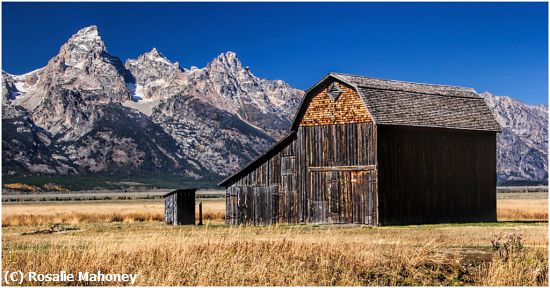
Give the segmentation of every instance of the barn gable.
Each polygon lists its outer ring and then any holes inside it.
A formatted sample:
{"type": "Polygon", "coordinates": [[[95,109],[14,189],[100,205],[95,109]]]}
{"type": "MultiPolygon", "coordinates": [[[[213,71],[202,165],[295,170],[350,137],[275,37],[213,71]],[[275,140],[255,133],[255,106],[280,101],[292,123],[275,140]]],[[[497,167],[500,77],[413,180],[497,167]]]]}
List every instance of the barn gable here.
{"type": "Polygon", "coordinates": [[[329,79],[311,91],[309,97],[302,105],[303,115],[299,122],[299,126],[328,125],[372,122],[372,118],[366,108],[358,92],[352,87],[344,82],[333,79],[329,79]]]}

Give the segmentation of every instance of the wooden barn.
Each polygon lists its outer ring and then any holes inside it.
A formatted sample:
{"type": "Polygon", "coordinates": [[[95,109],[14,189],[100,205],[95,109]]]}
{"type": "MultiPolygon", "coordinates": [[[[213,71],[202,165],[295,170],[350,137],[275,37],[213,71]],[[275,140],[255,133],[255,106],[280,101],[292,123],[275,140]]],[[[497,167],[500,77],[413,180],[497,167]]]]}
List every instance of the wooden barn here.
{"type": "Polygon", "coordinates": [[[335,73],[330,73],[306,92],[291,127],[289,134],[262,155],[219,184],[226,188],[226,223],[261,225],[280,223],[357,223],[376,225],[496,221],[496,134],[501,130],[485,101],[470,88],[393,81],[335,73]]]}

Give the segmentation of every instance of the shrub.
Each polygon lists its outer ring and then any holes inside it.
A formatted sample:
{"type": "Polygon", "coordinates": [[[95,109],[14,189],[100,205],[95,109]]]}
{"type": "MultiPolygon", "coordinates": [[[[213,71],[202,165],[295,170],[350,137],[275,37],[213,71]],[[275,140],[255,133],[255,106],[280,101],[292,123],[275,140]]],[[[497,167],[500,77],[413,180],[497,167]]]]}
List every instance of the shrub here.
{"type": "Polygon", "coordinates": [[[508,261],[510,258],[523,252],[524,247],[523,240],[523,236],[520,234],[512,233],[507,236],[502,234],[494,235],[491,241],[492,246],[492,250],[495,256],[504,261],[508,261]]]}

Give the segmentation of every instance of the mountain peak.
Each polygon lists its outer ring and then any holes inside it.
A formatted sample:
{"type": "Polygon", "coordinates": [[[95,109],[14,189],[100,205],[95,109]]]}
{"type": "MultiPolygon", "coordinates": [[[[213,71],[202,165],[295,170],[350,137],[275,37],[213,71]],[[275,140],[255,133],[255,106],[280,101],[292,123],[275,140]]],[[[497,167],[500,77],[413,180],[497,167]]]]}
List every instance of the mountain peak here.
{"type": "Polygon", "coordinates": [[[79,35],[83,36],[86,35],[95,36],[93,37],[99,36],[99,30],[97,26],[95,25],[90,25],[79,30],[75,35],[79,35]]]}
{"type": "Polygon", "coordinates": [[[147,54],[157,56],[162,56],[162,55],[155,46],[150,52],[146,53],[147,54]]]}
{"type": "MultiPolygon", "coordinates": [[[[125,85],[126,72],[120,60],[120,59],[109,54],[101,37],[97,26],[93,25],[81,29],[74,34],[69,39],[60,49],[59,53],[50,60],[41,75],[42,81],[42,85],[48,86],[52,81],[60,83],[59,87],[67,90],[84,91],[89,95],[93,95],[94,103],[108,103],[114,101],[120,101],[129,97],[127,89],[125,85]]],[[[61,98],[61,93],[49,93],[47,95],[52,103],[56,101],[61,102],[66,101],[61,98]]]]}
{"type": "Polygon", "coordinates": [[[133,65],[137,63],[143,63],[152,61],[154,62],[158,62],[163,65],[172,66],[178,68],[179,68],[179,63],[170,61],[166,56],[159,52],[157,48],[153,48],[152,50],[141,55],[136,59],[129,59],[128,58],[127,63],[131,63],[133,65]]]}
{"type": "Polygon", "coordinates": [[[237,59],[237,54],[235,52],[231,51],[226,51],[228,52],[222,53],[219,55],[225,57],[227,58],[230,59],[237,59]]]}
{"type": "Polygon", "coordinates": [[[63,45],[62,50],[71,53],[73,53],[69,51],[73,51],[79,54],[96,53],[100,53],[106,50],[106,46],[102,40],[97,26],[93,25],[81,29],[70,38],[67,43],[63,45]]]}
{"type": "Polygon", "coordinates": [[[76,33],[69,39],[69,42],[99,42],[103,43],[97,26],[93,25],[81,29],[76,33]]]}
{"type": "Polygon", "coordinates": [[[220,64],[224,66],[225,68],[229,68],[231,70],[242,70],[243,68],[242,64],[238,58],[236,53],[232,51],[229,51],[222,53],[211,62],[215,64],[220,64]]]}
{"type": "Polygon", "coordinates": [[[135,89],[130,89],[134,94],[133,98],[140,98],[143,100],[150,100],[173,95],[173,91],[179,91],[176,84],[171,86],[172,80],[180,76],[181,71],[178,62],[173,62],[168,59],[154,47],[152,50],[141,55],[136,59],[128,59],[125,64],[126,69],[133,75],[134,79],[133,83],[136,85],[135,89]]]}

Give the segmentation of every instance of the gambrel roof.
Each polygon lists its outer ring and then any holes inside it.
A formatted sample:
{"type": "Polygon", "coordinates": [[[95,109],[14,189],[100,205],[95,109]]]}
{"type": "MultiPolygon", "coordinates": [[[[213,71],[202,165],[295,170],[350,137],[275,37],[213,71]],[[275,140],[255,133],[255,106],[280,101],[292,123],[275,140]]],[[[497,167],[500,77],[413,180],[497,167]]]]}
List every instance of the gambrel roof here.
{"type": "Polygon", "coordinates": [[[338,73],[331,73],[307,91],[292,126],[292,130],[296,129],[301,118],[303,106],[307,100],[309,92],[329,78],[334,78],[355,88],[361,97],[368,111],[377,125],[395,125],[440,128],[459,129],[500,132],[500,128],[484,99],[471,88],[441,85],[425,84],[401,81],[388,80],[338,73]]]}

